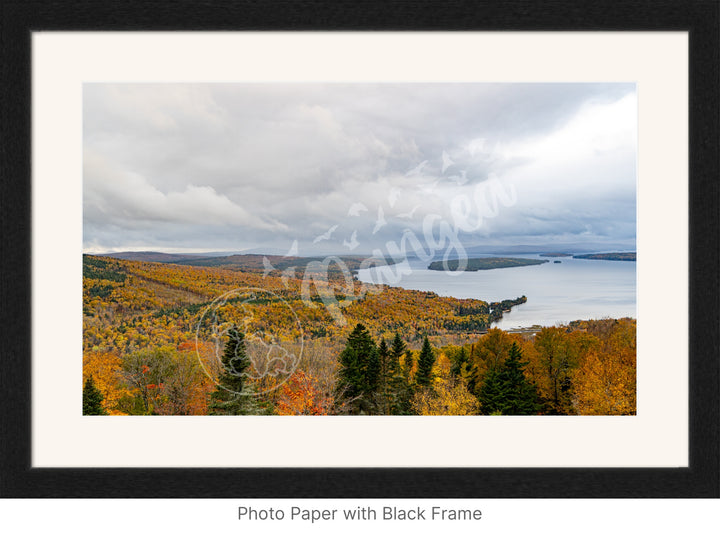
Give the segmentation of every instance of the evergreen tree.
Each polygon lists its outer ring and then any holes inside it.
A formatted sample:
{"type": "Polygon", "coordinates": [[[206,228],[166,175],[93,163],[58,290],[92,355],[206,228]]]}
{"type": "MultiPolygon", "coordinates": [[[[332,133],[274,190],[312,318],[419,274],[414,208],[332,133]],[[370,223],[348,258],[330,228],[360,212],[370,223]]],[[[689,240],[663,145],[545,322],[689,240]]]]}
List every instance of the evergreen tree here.
{"type": "Polygon", "coordinates": [[[381,338],[378,348],[378,354],[380,365],[379,382],[380,404],[379,409],[381,414],[390,414],[390,379],[389,375],[390,359],[390,351],[384,338],[381,338]]]}
{"type": "Polygon", "coordinates": [[[468,367],[467,386],[469,391],[476,396],[479,395],[479,386],[481,383],[481,376],[477,364],[476,345],[471,343],[468,359],[468,367]]]}
{"type": "Polygon", "coordinates": [[[247,388],[244,389],[244,373],[250,364],[245,348],[244,334],[238,330],[237,326],[233,326],[228,332],[228,339],[225,345],[221,361],[223,370],[218,379],[218,384],[215,390],[211,393],[208,413],[212,415],[229,415],[252,414],[255,403],[247,388]]]}
{"type": "MultiPolygon", "coordinates": [[[[406,345],[397,332],[393,339],[390,349],[388,363],[388,370],[389,404],[390,414],[396,415],[405,414],[403,400],[409,385],[410,371],[406,376],[401,365],[401,359],[404,355],[406,350],[406,345]]],[[[408,400],[412,396],[407,396],[408,400]]]]}
{"type": "Polygon", "coordinates": [[[400,372],[400,359],[404,354],[406,349],[406,345],[397,332],[394,337],[390,351],[389,365],[388,370],[389,374],[394,376],[400,372]]]}
{"type": "Polygon", "coordinates": [[[529,415],[536,414],[541,407],[536,386],[527,380],[523,371],[527,363],[520,360],[522,353],[517,344],[513,342],[507,358],[500,367],[490,369],[486,375],[478,396],[483,414],[522,415],[529,415]]]}
{"type": "Polygon", "coordinates": [[[378,350],[367,329],[362,324],[358,324],[349,336],[346,345],[339,358],[340,365],[336,387],[335,400],[336,410],[352,414],[378,414],[378,391],[380,380],[381,365],[378,350]]]}
{"type": "Polygon", "coordinates": [[[435,356],[427,336],[425,336],[422,348],[418,358],[418,367],[415,379],[415,383],[420,387],[427,387],[431,386],[432,378],[432,369],[435,362],[435,356]]]}
{"type": "Polygon", "coordinates": [[[413,380],[414,357],[412,351],[406,350],[405,352],[397,398],[397,414],[406,415],[415,414],[412,405],[412,401],[415,391],[415,387],[413,380]]]}
{"type": "Polygon", "coordinates": [[[470,363],[469,359],[468,354],[464,346],[462,346],[459,352],[454,356],[452,366],[450,372],[455,377],[460,377],[464,379],[468,379],[470,374],[470,363]]]}
{"type": "Polygon", "coordinates": [[[496,368],[491,368],[486,374],[482,383],[477,397],[480,402],[480,408],[481,414],[492,415],[500,415],[505,414],[503,411],[504,405],[512,394],[509,391],[509,386],[500,375],[500,370],[496,368]]]}
{"type": "Polygon", "coordinates": [[[106,410],[102,407],[103,396],[99,389],[96,386],[91,376],[88,376],[85,382],[83,390],[83,415],[107,415],[106,410]]]}
{"type": "Polygon", "coordinates": [[[403,363],[403,376],[407,383],[411,385],[412,381],[414,364],[414,356],[411,350],[406,349],[404,358],[403,363]]]}

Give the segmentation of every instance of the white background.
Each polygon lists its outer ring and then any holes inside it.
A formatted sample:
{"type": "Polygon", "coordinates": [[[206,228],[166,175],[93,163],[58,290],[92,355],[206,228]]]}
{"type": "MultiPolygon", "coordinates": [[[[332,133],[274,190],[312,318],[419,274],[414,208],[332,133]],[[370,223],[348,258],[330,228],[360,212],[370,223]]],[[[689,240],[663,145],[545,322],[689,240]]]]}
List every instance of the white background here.
{"type": "Polygon", "coordinates": [[[411,533],[419,535],[435,535],[439,533],[499,535],[533,534],[538,535],[645,535],[709,534],[718,532],[720,507],[717,500],[444,500],[225,500],[42,500],[0,501],[0,524],[9,534],[116,535],[164,533],[179,535],[218,534],[322,534],[411,533]],[[481,521],[455,522],[385,522],[381,521],[355,522],[338,521],[314,523],[284,521],[250,522],[238,520],[238,506],[285,508],[288,513],[292,505],[307,508],[350,508],[366,506],[380,509],[384,506],[478,508],[483,512],[481,521]]]}
{"type": "Polygon", "coordinates": [[[687,37],[685,33],[569,33],[257,34],[111,34],[35,33],[33,41],[33,466],[681,466],[687,465],[687,37]],[[122,82],[390,81],[395,82],[440,81],[465,82],[612,81],[637,82],[639,103],[638,208],[638,415],[634,417],[224,417],[81,417],[82,316],[81,311],[82,194],[82,82],[122,82]]]}

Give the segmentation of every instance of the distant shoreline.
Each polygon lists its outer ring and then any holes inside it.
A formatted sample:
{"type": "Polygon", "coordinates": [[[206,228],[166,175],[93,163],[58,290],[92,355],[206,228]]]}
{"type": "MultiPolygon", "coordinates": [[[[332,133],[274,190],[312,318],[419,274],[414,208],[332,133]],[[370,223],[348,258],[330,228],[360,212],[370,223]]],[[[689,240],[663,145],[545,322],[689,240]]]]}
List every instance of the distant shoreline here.
{"type": "Polygon", "coordinates": [[[617,252],[613,253],[607,253],[589,254],[573,255],[573,258],[578,259],[602,260],[617,261],[636,261],[636,252],[617,252]]]}
{"type": "MultiPolygon", "coordinates": [[[[465,268],[460,271],[473,271],[497,269],[526,266],[543,264],[549,262],[548,260],[527,259],[523,258],[494,257],[488,258],[473,258],[467,259],[465,268]]],[[[435,261],[429,264],[428,269],[438,271],[457,271],[460,266],[460,260],[449,260],[445,261],[435,261]]]]}

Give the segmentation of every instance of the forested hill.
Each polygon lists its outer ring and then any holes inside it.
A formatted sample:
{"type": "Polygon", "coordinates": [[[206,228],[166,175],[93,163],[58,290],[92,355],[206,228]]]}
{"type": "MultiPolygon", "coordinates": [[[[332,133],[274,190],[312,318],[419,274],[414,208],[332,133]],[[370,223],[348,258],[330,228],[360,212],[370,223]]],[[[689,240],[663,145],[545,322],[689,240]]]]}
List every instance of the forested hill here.
{"type": "MultiPolygon", "coordinates": [[[[171,263],[190,266],[219,267],[253,273],[265,273],[273,271],[286,272],[291,269],[301,273],[310,267],[315,272],[327,269],[331,272],[339,273],[342,269],[337,262],[328,260],[324,257],[303,257],[255,254],[240,254],[220,257],[186,258],[171,261],[171,263]]],[[[334,257],[342,261],[349,271],[353,272],[360,268],[361,264],[366,258],[362,256],[347,255],[349,256],[334,257]]],[[[389,265],[392,261],[384,261],[389,265]]]]}
{"type": "Polygon", "coordinates": [[[441,297],[434,293],[364,285],[353,279],[351,289],[329,277],[323,281],[334,297],[334,305],[322,301],[323,284],[308,286],[304,299],[302,274],[280,273],[263,274],[215,267],[140,262],[85,255],[83,261],[83,414],[179,415],[228,414],[387,414],[391,415],[534,414],[635,414],[635,320],[604,320],[574,323],[566,327],[543,328],[539,333],[516,334],[488,328],[492,320],[526,298],[509,299],[499,303],[441,297]],[[239,380],[223,374],[219,358],[243,358],[244,365],[265,372],[241,380],[261,395],[230,399],[218,381],[239,380]],[[220,295],[223,321],[241,327],[246,337],[225,337],[218,349],[211,337],[213,325],[205,325],[199,320],[220,295]],[[272,355],[284,355],[298,367],[286,370],[284,383],[277,378],[284,367],[269,373],[256,363],[273,363],[272,355]],[[226,295],[240,288],[252,289],[252,296],[238,299],[226,295]],[[343,323],[332,313],[341,311],[343,323]]]}
{"type": "MultiPolygon", "coordinates": [[[[293,269],[299,273],[307,270],[309,265],[314,272],[327,271],[331,274],[340,275],[343,268],[335,261],[326,258],[339,259],[351,273],[357,271],[366,257],[357,255],[345,255],[334,257],[305,257],[278,255],[250,254],[217,255],[191,254],[172,254],[147,251],[148,252],[128,252],[110,253],[98,256],[127,260],[145,262],[152,262],[203,267],[217,267],[251,273],[261,273],[266,274],[274,271],[290,273],[293,269]]],[[[381,259],[380,263],[390,265],[395,262],[391,259],[381,259]]]]}
{"type": "Polygon", "coordinates": [[[95,255],[98,256],[129,260],[151,262],[158,262],[163,263],[203,258],[203,255],[193,254],[187,254],[165,253],[150,251],[128,251],[124,252],[110,253],[95,255]]]}
{"type": "MultiPolygon", "coordinates": [[[[311,338],[344,337],[351,325],[362,321],[374,335],[401,330],[411,344],[426,334],[454,340],[486,330],[513,306],[525,302],[525,297],[513,297],[500,303],[489,303],[481,300],[441,297],[434,293],[383,286],[365,285],[342,277],[334,277],[331,269],[329,279],[306,277],[303,270],[274,269],[264,272],[260,263],[245,271],[226,265],[214,267],[131,261],[85,255],[83,259],[84,286],[85,340],[86,347],[125,348],[142,348],[158,338],[180,342],[194,337],[194,322],[199,311],[221,295],[238,288],[262,288],[274,293],[280,299],[289,304],[298,317],[306,336],[311,338]],[[318,289],[328,288],[344,321],[341,325],[324,304],[318,289]]],[[[254,312],[280,333],[292,330],[279,312],[280,303],[266,302],[254,312]]],[[[286,265],[279,262],[277,268],[286,265]]]]}

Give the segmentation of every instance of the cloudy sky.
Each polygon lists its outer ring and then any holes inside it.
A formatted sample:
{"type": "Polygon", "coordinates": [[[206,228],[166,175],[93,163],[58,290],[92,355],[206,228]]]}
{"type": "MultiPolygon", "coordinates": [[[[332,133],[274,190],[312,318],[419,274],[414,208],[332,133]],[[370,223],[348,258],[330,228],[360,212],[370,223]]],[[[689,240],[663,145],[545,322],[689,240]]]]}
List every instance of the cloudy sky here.
{"type": "Polygon", "coordinates": [[[636,222],[636,156],[637,109],[635,84],[463,84],[85,84],[84,89],[84,246],[87,253],[126,250],[193,251],[289,250],[296,243],[298,254],[366,253],[397,240],[408,230],[422,237],[424,223],[437,231],[443,223],[456,230],[465,246],[585,243],[635,245],[636,222]]]}

